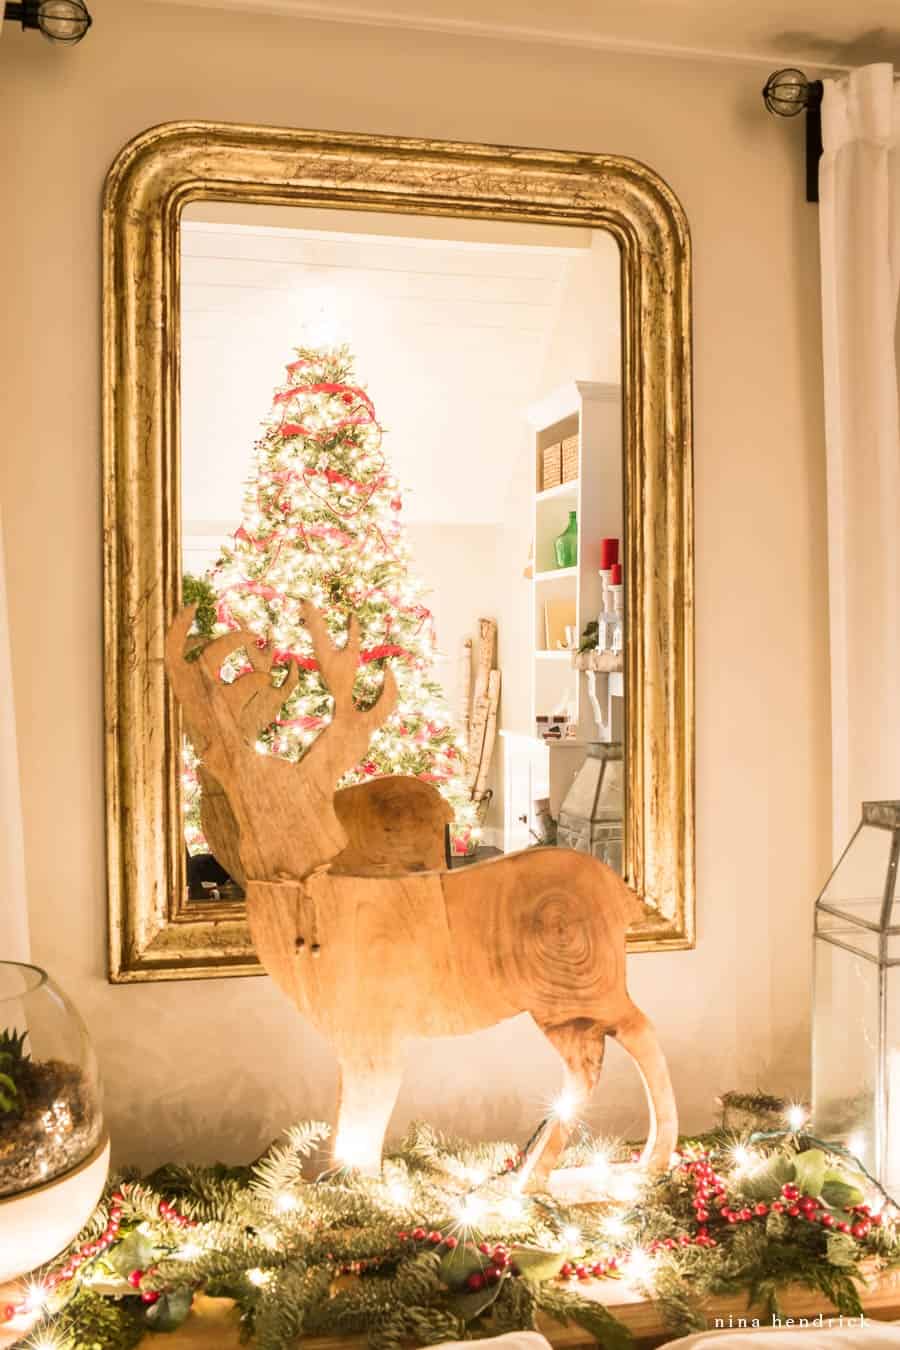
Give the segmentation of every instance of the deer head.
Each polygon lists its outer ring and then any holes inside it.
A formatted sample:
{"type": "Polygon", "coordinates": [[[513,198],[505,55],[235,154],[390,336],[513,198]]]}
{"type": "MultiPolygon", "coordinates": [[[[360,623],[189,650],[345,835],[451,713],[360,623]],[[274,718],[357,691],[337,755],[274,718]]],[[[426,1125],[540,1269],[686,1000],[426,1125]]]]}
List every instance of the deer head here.
{"type": "Polygon", "coordinates": [[[338,779],[362,760],[374,730],[386,720],[397,703],[397,686],[389,668],[381,695],[371,709],[359,710],[351,696],[360,658],[360,635],[355,617],[350,619],[345,646],[333,647],[321,612],[305,601],[302,614],[312,639],[315,656],[334,703],[333,717],[298,764],[256,752],[256,740],[297,687],[298,667],[292,663],[282,685],[271,682],[272,652],[258,648],[256,635],[239,628],[199,646],[188,639],[196,606],[185,607],[174,619],[166,638],[166,665],[191,738],[207,772],[223,787],[239,832],[238,852],[246,878],[255,880],[300,879],[329,863],[349,842],[333,808],[333,795],[338,779]],[[220,677],[221,665],[231,653],[244,649],[254,669],[226,684],[220,677]]]}

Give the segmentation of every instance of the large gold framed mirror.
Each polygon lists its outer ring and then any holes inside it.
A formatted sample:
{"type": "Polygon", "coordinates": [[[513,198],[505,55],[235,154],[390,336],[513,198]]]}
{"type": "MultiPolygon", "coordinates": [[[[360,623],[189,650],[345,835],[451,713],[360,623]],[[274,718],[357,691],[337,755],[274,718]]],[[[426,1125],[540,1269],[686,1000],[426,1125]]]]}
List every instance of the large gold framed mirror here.
{"type": "Polygon", "coordinates": [[[618,869],[643,898],[646,917],[629,934],[632,951],[694,945],[694,864],[690,244],[684,213],[670,189],[646,166],[612,156],[200,123],[173,123],[147,131],[122,150],[107,179],[104,203],[104,393],[107,761],[110,976],[115,982],[259,973],[245,920],[240,877],[216,844],[211,790],[186,738],[163,670],[163,634],[186,595],[211,634],[240,622],[284,666],[300,669],[296,694],[259,738],[258,751],[298,759],[328,719],[328,691],[304,671],[303,644],[295,623],[298,598],[369,607],[362,651],[376,686],[386,659],[405,672],[408,719],[382,735],[349,783],[404,772],[436,784],[448,809],[448,866],[543,842],[588,849],[618,869]]]}

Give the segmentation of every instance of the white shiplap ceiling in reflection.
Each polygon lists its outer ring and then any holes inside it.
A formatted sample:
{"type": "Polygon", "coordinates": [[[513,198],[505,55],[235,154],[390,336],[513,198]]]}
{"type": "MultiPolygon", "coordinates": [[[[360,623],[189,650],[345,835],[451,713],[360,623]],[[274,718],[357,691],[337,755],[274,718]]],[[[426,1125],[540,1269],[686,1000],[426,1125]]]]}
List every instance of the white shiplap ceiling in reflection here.
{"type": "MultiPolygon", "coordinates": [[[[579,230],[372,217],[333,212],[305,212],[303,229],[294,227],[297,212],[255,208],[193,207],[182,233],[182,405],[183,517],[186,522],[236,523],[252,447],[295,346],[347,340],[355,354],[358,380],[367,387],[386,431],[385,452],[404,489],[405,515],[411,521],[486,523],[500,519],[514,457],[527,451],[526,405],[545,391],[563,327],[571,338],[573,304],[608,332],[618,326],[617,253],[609,237],[579,230]],[[590,293],[583,283],[607,278],[590,293]],[[204,209],[213,220],[196,219],[204,209]]],[[[584,351],[582,367],[565,371],[570,379],[592,376],[592,353],[584,351]]]]}

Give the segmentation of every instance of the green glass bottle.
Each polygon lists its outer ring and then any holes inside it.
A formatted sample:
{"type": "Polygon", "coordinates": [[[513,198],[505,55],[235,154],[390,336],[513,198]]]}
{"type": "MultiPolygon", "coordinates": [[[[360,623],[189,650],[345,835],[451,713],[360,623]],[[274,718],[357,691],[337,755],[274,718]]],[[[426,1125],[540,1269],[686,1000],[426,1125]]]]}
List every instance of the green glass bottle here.
{"type": "Polygon", "coordinates": [[[570,511],[568,524],[565,530],[554,542],[555,555],[558,568],[574,567],[577,563],[578,555],[578,541],[577,516],[575,511],[570,511]]]}

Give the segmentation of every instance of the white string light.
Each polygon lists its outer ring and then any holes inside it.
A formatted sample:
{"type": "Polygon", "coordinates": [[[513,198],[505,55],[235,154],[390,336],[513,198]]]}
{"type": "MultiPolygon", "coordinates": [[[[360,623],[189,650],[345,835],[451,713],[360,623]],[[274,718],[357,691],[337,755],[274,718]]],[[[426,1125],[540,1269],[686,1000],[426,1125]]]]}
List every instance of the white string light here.
{"type": "Polygon", "coordinates": [[[576,1117],[580,1099],[570,1090],[563,1090],[552,1103],[551,1114],[564,1123],[570,1123],[576,1117]]]}
{"type": "Polygon", "coordinates": [[[175,1259],[187,1261],[195,1259],[202,1254],[203,1249],[198,1242],[191,1240],[184,1244],[173,1253],[175,1259]]]}
{"type": "Polygon", "coordinates": [[[38,1312],[46,1305],[51,1291],[40,1282],[32,1281],[26,1286],[25,1295],[25,1310],[29,1312],[38,1312]]]}
{"type": "Polygon", "coordinates": [[[486,1202],[481,1196],[470,1194],[462,1198],[457,1210],[459,1221],[468,1226],[474,1226],[482,1219],[486,1210],[486,1202]]]}
{"type": "Polygon", "coordinates": [[[524,1215],[525,1209],[525,1205],[520,1196],[512,1195],[503,1198],[498,1206],[498,1211],[502,1217],[513,1222],[519,1219],[524,1215]]]}
{"type": "Polygon", "coordinates": [[[387,1187],[389,1196],[393,1204],[399,1207],[404,1207],[408,1206],[412,1197],[412,1192],[410,1187],[406,1182],[399,1180],[393,1180],[389,1182],[387,1187]]]}
{"type": "Polygon", "coordinates": [[[786,1118],[789,1128],[792,1132],[796,1132],[802,1129],[808,1118],[808,1114],[805,1108],[799,1104],[793,1104],[788,1107],[786,1114],[786,1118]]]}
{"type": "Polygon", "coordinates": [[[629,1251],[625,1259],[625,1269],[630,1280],[643,1285],[651,1285],[655,1270],[655,1263],[649,1253],[639,1246],[634,1246],[629,1251]]]}
{"type": "Polygon", "coordinates": [[[847,1148],[850,1153],[857,1157],[861,1157],[866,1148],[866,1135],[861,1131],[856,1131],[848,1136],[847,1141],[847,1148]]]}

